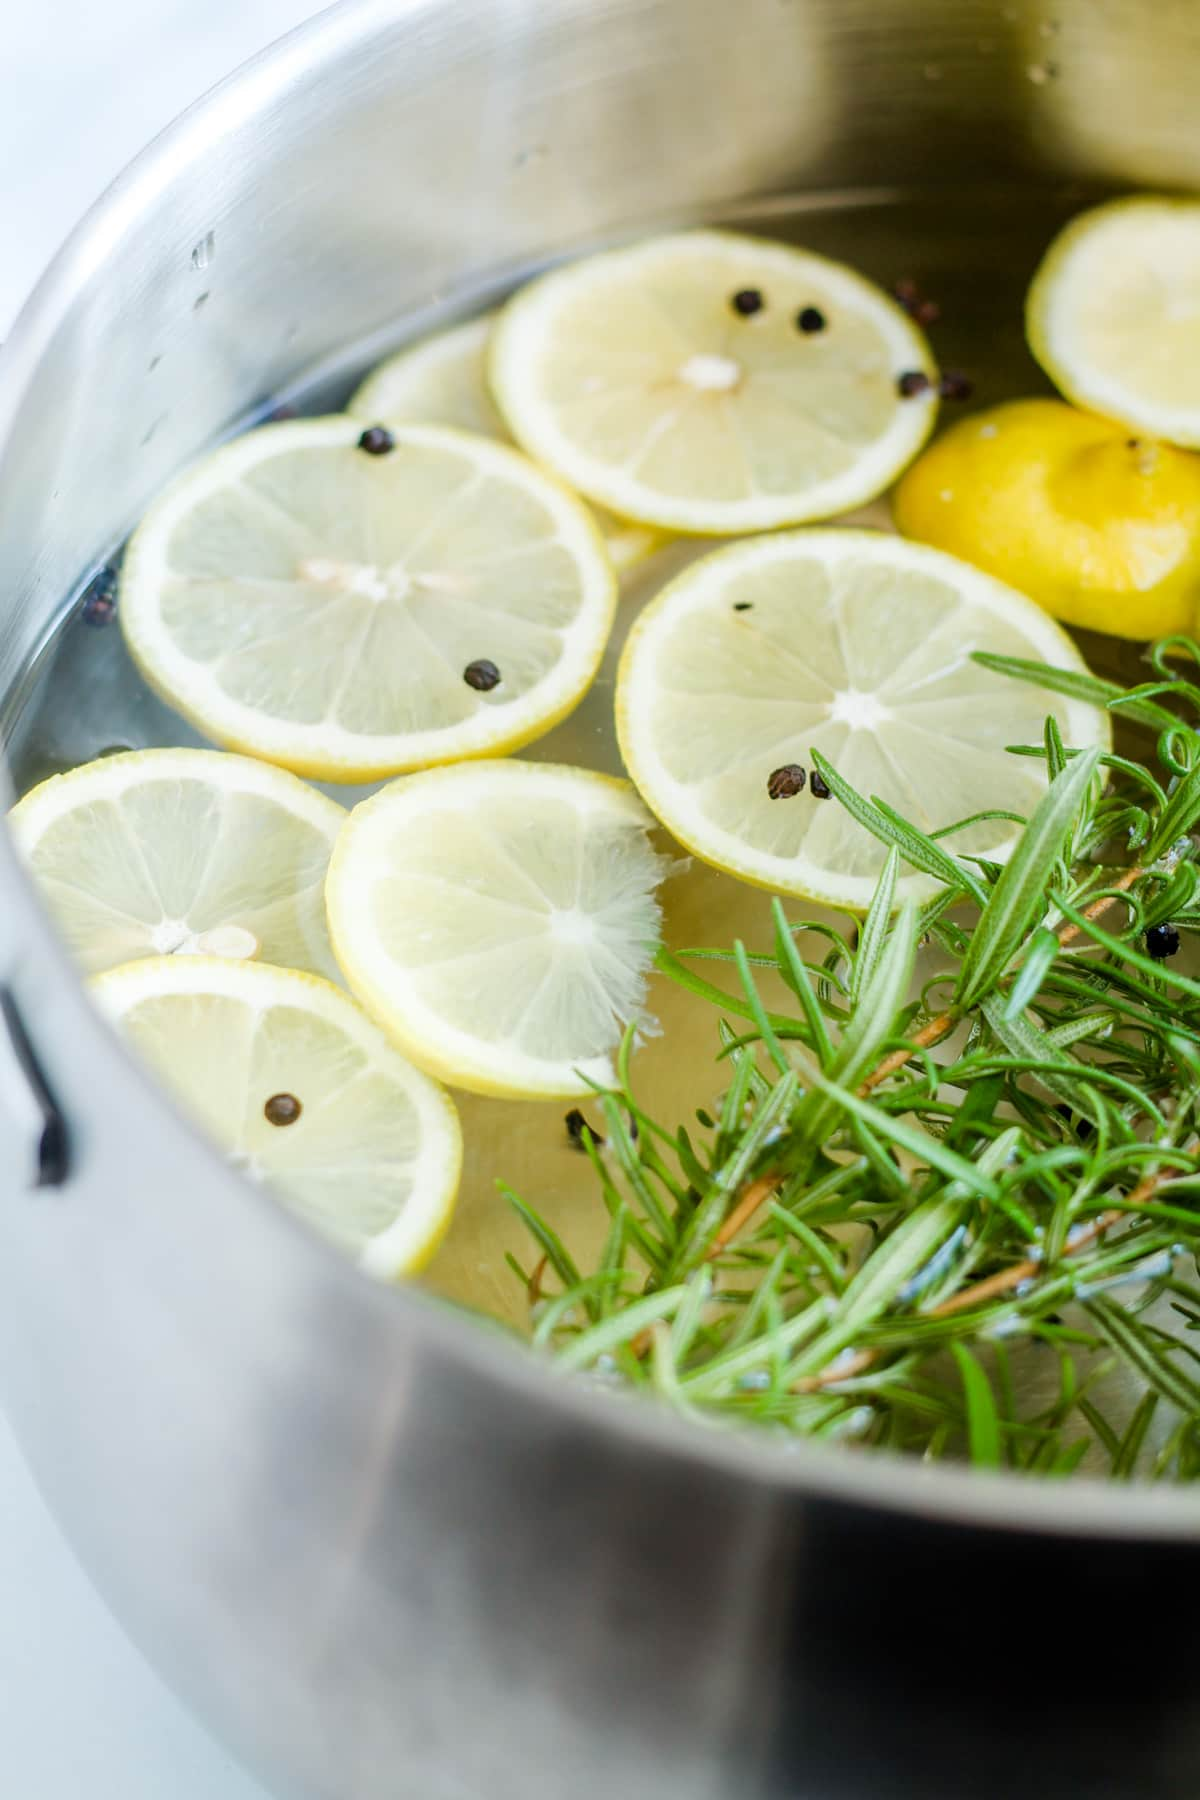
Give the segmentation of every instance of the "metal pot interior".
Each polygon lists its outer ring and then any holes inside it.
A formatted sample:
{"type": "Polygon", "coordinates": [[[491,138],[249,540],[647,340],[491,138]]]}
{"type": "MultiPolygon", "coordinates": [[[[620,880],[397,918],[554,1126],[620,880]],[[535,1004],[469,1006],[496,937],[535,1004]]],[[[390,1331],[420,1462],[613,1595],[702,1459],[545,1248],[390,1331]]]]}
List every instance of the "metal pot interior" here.
{"type": "MultiPolygon", "coordinates": [[[[144,733],[140,741],[184,741],[154,701],[129,714],[115,647],[98,651],[66,619],[88,575],[118,546],[154,492],[188,459],[292,391],[336,405],[358,370],[395,341],[477,306],[565,251],[666,225],[714,218],[782,232],[887,282],[913,275],[943,306],[938,349],[987,403],[1043,387],[1023,345],[1019,302],[1040,250],[1059,223],[1093,196],[1127,187],[1200,187],[1200,16],[1191,0],[350,0],[286,41],[205,101],[144,155],[71,238],[0,357],[0,733],[19,780],[111,744],[112,709],[144,733]],[[35,700],[50,659],[72,702],[47,712],[35,700]]],[[[394,1646],[398,1622],[422,1607],[429,1642],[447,1646],[463,1694],[484,1692],[454,1619],[415,1579],[407,1559],[461,1525],[451,1573],[489,1609],[481,1644],[505,1642],[515,1598],[479,1550],[484,1521],[421,1469],[461,1473],[459,1438],[473,1432],[473,1480],[488,1495],[488,1528],[518,1545],[528,1515],[528,1466],[548,1454],[598,1483],[592,1524],[650,1463],[638,1543],[666,1542],[686,1487],[698,1510],[677,1563],[647,1581],[663,1601],[752,1517],[764,1544],[782,1535],[777,1495],[813,1483],[866,1504],[1067,1531],[1195,1531],[1182,1514],[1118,1496],[1090,1497],[1080,1512],[1048,1496],[947,1482],[947,1498],[889,1470],[830,1474],[820,1459],[736,1455],[609,1416],[599,1423],[519,1373],[487,1390],[491,1345],[337,1269],[272,1210],[250,1197],[115,1051],[94,1020],[0,833],[0,973],[30,1027],[47,1084],[70,1113],[78,1186],[74,1213],[7,1212],[1,1342],[8,1400],[94,1563],[101,1565],[145,1638],[304,1791],[377,1799],[388,1791],[377,1757],[396,1750],[403,1722],[388,1721],[394,1682],[412,1684],[403,1719],[426,1713],[428,1777],[416,1790],[450,1796],[490,1777],[495,1749],[520,1731],[578,1761],[581,1794],[636,1769],[671,1705],[672,1683],[630,1712],[628,1742],[602,1782],[599,1722],[629,1696],[611,1684],[597,1645],[565,1647],[532,1624],[518,1638],[531,1679],[561,1654],[557,1687],[514,1697],[500,1723],[479,1704],[470,1748],[455,1745],[456,1714],[394,1646]],[[337,1699],[310,1718],[298,1638],[343,1659],[337,1699]],[[331,1520],[349,1525],[330,1553],[319,1607],[288,1585],[296,1558],[320,1557],[331,1520]],[[301,1396],[313,1331],[337,1348],[301,1396]],[[169,1304],[141,1304],[166,1268],[183,1269],[169,1304]],[[230,1469],[228,1505],[203,1504],[211,1470],[230,1469]],[[228,1628],[238,1595],[259,1606],[236,1645],[228,1628]],[[202,1241],[188,1210],[226,1233],[237,1255],[202,1241]],[[178,1370],[187,1367],[186,1438],[174,1430],[178,1370]],[[310,1443],[303,1494],[280,1471],[310,1443]],[[186,1560],[199,1554],[212,1592],[199,1596],[186,1560]],[[287,1528],[275,1538],[269,1522],[286,1492],[287,1528]],[[146,1470],[144,1492],[131,1496],[125,1474],[146,1470]]],[[[473,1146],[458,1228],[432,1275],[441,1292],[504,1312],[517,1301],[501,1253],[518,1239],[490,1190],[499,1171],[585,1229],[577,1209],[580,1164],[562,1141],[558,1113],[528,1107],[515,1131],[491,1103],[470,1101],[464,1123],[473,1146]],[[520,1154],[497,1171],[497,1138],[520,1154]]],[[[672,933],[678,943],[762,931],[756,896],[695,869],[672,892],[672,933]]],[[[576,717],[537,747],[561,761],[612,762],[610,667],[576,717]]],[[[672,1056],[677,1001],[663,997],[666,1034],[644,1054],[653,1106],[683,1116],[702,1064],[672,1056]]],[[[547,1592],[600,1594],[620,1563],[598,1559],[581,1576],[555,1548],[528,1559],[547,1592]]],[[[734,1570],[662,1641],[669,1652],[703,1640],[732,1617],[734,1570]]],[[[723,1666],[710,1694],[723,1745],[754,1736],[741,1680],[723,1666]]],[[[757,1564],[740,1626],[748,1671],[771,1666],[757,1564]]],[[[656,1790],[671,1797],[705,1787],[714,1764],[683,1762],[656,1790]]],[[[776,1769],[744,1791],[783,1796],[776,1769]]],[[[1111,666],[1112,645],[1085,646],[1099,667],[1111,666]]]]}

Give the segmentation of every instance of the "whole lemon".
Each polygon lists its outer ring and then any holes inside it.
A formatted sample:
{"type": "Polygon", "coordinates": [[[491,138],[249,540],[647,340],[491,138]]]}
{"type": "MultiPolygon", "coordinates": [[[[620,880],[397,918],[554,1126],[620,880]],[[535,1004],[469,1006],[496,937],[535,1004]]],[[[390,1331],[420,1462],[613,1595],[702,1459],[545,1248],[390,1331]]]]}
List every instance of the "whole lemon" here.
{"type": "Polygon", "coordinates": [[[894,495],[894,517],[901,533],[955,554],[1026,593],[1059,620],[1138,641],[1192,629],[1200,592],[1200,456],[1130,433],[1128,428],[1051,399],[1009,402],[960,422],[942,436],[907,470],[894,495]]]}

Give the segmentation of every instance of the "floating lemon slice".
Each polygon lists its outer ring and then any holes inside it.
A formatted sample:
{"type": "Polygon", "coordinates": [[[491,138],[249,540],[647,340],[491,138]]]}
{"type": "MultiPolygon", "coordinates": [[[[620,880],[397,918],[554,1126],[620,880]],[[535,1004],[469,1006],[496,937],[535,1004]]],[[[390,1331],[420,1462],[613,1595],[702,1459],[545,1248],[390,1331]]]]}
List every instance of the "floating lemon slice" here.
{"type": "Polygon", "coordinates": [[[353,395],[346,410],[365,421],[394,420],[443,424],[503,441],[511,441],[503,420],[490,395],[486,378],[486,356],[494,315],[488,314],[435,333],[391,356],[372,370],[353,395]]]}
{"type": "Polygon", "coordinates": [[[453,1085],[496,1096],[567,1097],[614,1080],[613,1056],[626,1025],[642,1016],[648,970],[661,926],[655,890],[665,866],[648,841],[652,821],[628,784],[586,771],[516,760],[459,765],[399,781],[355,809],[339,842],[327,884],[330,929],[339,960],[354,991],[407,1056],[453,1085]]]}
{"type": "MultiPolygon", "coordinates": [[[[752,883],[854,910],[868,906],[886,850],[814,781],[809,748],[816,747],[854,788],[883,800],[928,833],[992,808],[1028,815],[1046,785],[1043,763],[1006,754],[1005,745],[1041,742],[1045,715],[1054,714],[1069,746],[1109,745],[1107,714],[987,672],[970,659],[974,650],[1031,658],[1076,671],[1085,667],[1066,635],[1032,601],[947,555],[882,534],[832,529],[759,538],[712,553],[674,580],[638,618],[617,677],[618,734],[627,767],[645,801],[681,842],[707,861],[752,883]]],[[[971,823],[944,840],[946,850],[1004,860],[1019,827],[1002,819],[971,823]]],[[[899,884],[900,897],[936,891],[931,878],[911,872],[899,884]]]]}
{"type": "Polygon", "coordinates": [[[890,483],[926,440],[936,412],[935,376],[929,347],[908,316],[880,290],[842,264],[783,245],[724,232],[702,231],[655,240],[575,262],[539,278],[515,296],[498,318],[490,349],[490,380],[496,400],[517,441],[589,499],[651,525],[700,534],[740,533],[824,518],[867,502],[890,483]]]}
{"type": "Polygon", "coordinates": [[[1184,446],[1200,447],[1200,201],[1147,196],[1118,201],[1088,211],[1071,222],[1051,244],[1030,286],[1025,316],[1032,351],[1062,392],[1077,404],[1120,421],[1138,431],[1184,446]]]}
{"type": "Polygon", "coordinates": [[[423,1268],[448,1226],[461,1170],[461,1138],[456,1112],[447,1095],[396,1052],[350,999],[324,981],[296,972],[209,958],[145,960],[101,975],[92,983],[95,998],[134,1049],[198,1123],[252,1177],[262,1180],[293,1210],[354,1257],[369,1273],[389,1279],[423,1268]]]}
{"type": "Polygon", "coordinates": [[[516,747],[545,732],[575,705],[596,672],[613,619],[616,579],[588,509],[513,449],[432,425],[363,429],[360,420],[337,417],[271,425],[236,439],[185,473],[154,506],[130,543],[122,577],[120,617],[130,651],[146,679],[209,737],[306,775],[343,782],[372,780],[404,769],[516,747]]]}
{"type": "MultiPolygon", "coordinates": [[[[512,438],[490,395],[486,376],[487,348],[495,315],[489,314],[435,334],[389,358],[368,375],[348,404],[348,412],[366,421],[404,421],[444,424],[509,443],[512,438]]],[[[630,523],[599,507],[595,515],[613,564],[620,572],[640,562],[666,542],[664,534],[630,523]]]]}
{"type": "Polygon", "coordinates": [[[89,974],[157,954],[211,955],[262,961],[333,976],[337,973],[325,926],[323,889],[329,856],[346,812],[286,772],[237,756],[197,749],[153,749],[110,756],[46,781],[26,795],[9,816],[15,839],[69,947],[89,974]]]}
{"type": "Polygon", "coordinates": [[[1154,441],[1129,437],[1127,428],[1053,400],[1034,399],[1003,405],[963,421],[938,438],[903,476],[893,500],[896,522],[903,534],[950,551],[1012,584],[1066,623],[1140,640],[1191,630],[1200,586],[1200,457],[1154,441]]]}

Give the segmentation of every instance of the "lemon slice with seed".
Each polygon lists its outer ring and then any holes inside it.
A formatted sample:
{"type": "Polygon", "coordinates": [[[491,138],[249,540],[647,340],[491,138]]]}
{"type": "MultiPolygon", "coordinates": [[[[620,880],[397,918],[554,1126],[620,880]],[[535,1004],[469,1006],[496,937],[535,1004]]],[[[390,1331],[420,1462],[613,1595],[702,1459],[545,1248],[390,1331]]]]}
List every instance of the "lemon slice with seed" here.
{"type": "MultiPolygon", "coordinates": [[[[1041,743],[1045,716],[1053,713],[1069,746],[1109,745],[1108,714],[986,671],[970,659],[975,650],[1039,660],[1074,671],[1085,667],[1063,631],[1027,598],[941,552],[876,532],[822,530],[759,538],[710,554],[673,581],[638,619],[618,673],[617,730],[626,764],[645,801],[681,842],[705,860],[750,882],[854,910],[868,906],[886,849],[812,780],[810,749],[815,746],[854,788],[882,800],[930,834],[992,808],[1027,816],[1046,784],[1043,762],[1006,754],[1005,745],[1041,743]]],[[[965,826],[943,841],[948,851],[1004,860],[1020,827],[994,818],[965,826]]],[[[920,897],[937,890],[930,878],[910,871],[898,891],[920,897]]]]}
{"type": "Polygon", "coordinates": [[[407,1056],[453,1085],[488,1094],[531,1097],[571,1096],[614,1080],[613,1056],[627,1023],[639,1019],[661,918],[654,891],[666,865],[648,841],[651,819],[627,783],[578,769],[501,760],[432,771],[397,782],[353,811],[330,867],[326,894],[333,942],[351,988],[407,1056]]]}
{"type": "Polygon", "coordinates": [[[110,756],[46,781],[26,795],[9,816],[15,840],[68,945],[88,974],[156,954],[219,955],[239,960],[252,958],[332,976],[337,973],[325,926],[323,890],[329,855],[346,814],[342,808],[282,770],[241,757],[200,749],[153,749],[110,756]]]}
{"type": "Polygon", "coordinates": [[[573,496],[510,448],[446,428],[414,425],[364,432],[360,420],[335,417],[270,425],[227,445],[191,469],[157,502],[132,539],[122,576],[120,617],[130,652],[147,680],[212,739],[305,774],[334,781],[363,781],[431,763],[511,749],[544,733],[577,703],[596,671],[613,620],[616,580],[591,515],[573,496]]]}
{"type": "Polygon", "coordinates": [[[663,238],[579,261],[543,276],[516,295],[499,317],[490,348],[490,379],[496,400],[518,443],[592,501],[655,526],[701,534],[743,533],[824,518],[867,502],[887,486],[927,439],[937,407],[929,345],[902,309],[875,286],[841,264],[791,247],[725,232],[702,231],[663,238]]]}
{"type": "Polygon", "coordinates": [[[328,983],[298,972],[204,958],[152,958],[102,974],[92,983],[95,998],[133,1048],[205,1131],[253,1178],[263,1181],[291,1208],[375,1275],[389,1279],[421,1269],[438,1245],[451,1216],[461,1165],[461,1138],[457,1115],[447,1095],[397,1053],[351,1000],[328,983]]]}
{"type": "MultiPolygon", "coordinates": [[[[435,334],[393,356],[373,370],[349,401],[348,412],[366,421],[407,421],[439,423],[511,443],[511,436],[491,396],[487,382],[487,349],[495,315],[491,313],[435,334]]],[[[626,521],[602,508],[596,508],[596,518],[615,568],[622,571],[644,560],[665,542],[664,534],[626,521]]]]}
{"type": "Polygon", "coordinates": [[[1067,399],[1147,434],[1187,447],[1200,447],[1200,201],[1144,196],[1096,207],[1073,220],[1053,242],[1035,276],[1027,300],[1027,328],[1031,350],[1067,399]]]}

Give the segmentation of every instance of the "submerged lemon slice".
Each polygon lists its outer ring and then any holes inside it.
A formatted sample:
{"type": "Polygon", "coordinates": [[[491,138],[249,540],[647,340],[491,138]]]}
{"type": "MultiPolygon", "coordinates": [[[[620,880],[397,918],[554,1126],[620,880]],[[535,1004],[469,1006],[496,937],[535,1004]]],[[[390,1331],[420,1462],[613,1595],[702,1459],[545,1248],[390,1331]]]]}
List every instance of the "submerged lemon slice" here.
{"type": "Polygon", "coordinates": [[[25,796],[9,816],[15,839],[67,944],[88,974],[161,953],[252,958],[332,976],[337,973],[325,926],[323,890],[329,855],[346,814],[343,809],[286,772],[237,756],[199,749],[153,749],[110,756],[44,782],[25,796]]]}
{"type": "MultiPolygon", "coordinates": [[[[712,553],[672,582],[639,618],[624,653],[618,679],[617,730],[627,767],[645,801],[680,841],[708,862],[753,883],[854,910],[868,906],[886,849],[812,780],[810,748],[815,746],[854,788],[883,800],[928,833],[991,808],[1027,815],[1045,787],[1044,763],[1006,754],[1005,745],[1041,742],[1046,713],[1057,717],[1067,744],[1082,747],[1110,742],[1107,714],[986,671],[970,660],[975,649],[1032,659],[1077,671],[1085,666],[1064,633],[1026,598],[947,555],[882,534],[830,529],[758,538],[712,553]]],[[[947,850],[1004,860],[1020,827],[995,818],[964,826],[944,841],[947,850]]],[[[899,884],[900,895],[934,892],[931,878],[911,872],[899,884]]]]}
{"type": "Polygon", "coordinates": [[[531,1098],[575,1095],[614,1079],[613,1056],[626,1025],[641,1017],[648,969],[661,927],[655,889],[665,866],[647,839],[652,821],[628,784],[579,769],[503,760],[428,772],[393,784],[353,810],[331,865],[327,889],[330,930],[351,988],[409,1057],[451,1084],[483,1093],[531,1098]]]}
{"type": "MultiPolygon", "coordinates": [[[[495,315],[489,314],[437,333],[395,354],[372,371],[351,398],[347,411],[365,421],[406,421],[443,424],[511,443],[512,439],[487,386],[487,351],[495,315]]],[[[595,508],[596,518],[614,566],[620,571],[636,565],[666,542],[663,534],[622,519],[602,508],[595,508]]]]}
{"type": "Polygon", "coordinates": [[[699,231],[651,241],[575,262],[537,279],[508,302],[495,327],[488,364],[494,397],[518,442],[591,500],[653,525],[700,534],[740,533],[828,517],[869,500],[889,484],[925,441],[937,410],[931,356],[925,340],[904,312],[877,287],[841,264],[788,246],[720,231],[699,231]]]}
{"type": "Polygon", "coordinates": [[[1126,428],[1057,401],[1036,399],[1003,405],[960,422],[927,449],[901,480],[893,500],[896,523],[904,534],[955,553],[1018,588],[1066,623],[1142,640],[1191,629],[1200,585],[1200,457],[1150,440],[1130,437],[1126,428]]]}
{"type": "Polygon", "coordinates": [[[1075,218],[1050,245],[1029,289],[1026,313],[1028,337],[1033,353],[1067,398],[1147,434],[1184,446],[1200,447],[1200,201],[1143,195],[1097,207],[1075,218]]]}
{"type": "Polygon", "coordinates": [[[122,576],[120,618],[131,654],[149,683],[215,740],[317,778],[348,782],[521,745],[546,731],[577,703],[597,669],[615,612],[616,580],[591,515],[573,496],[510,448],[442,427],[408,426],[364,434],[360,420],[338,417],[271,425],[245,435],[188,470],[153,507],[131,541],[122,576]]]}
{"type": "Polygon", "coordinates": [[[487,347],[495,315],[487,314],[435,333],[407,346],[372,369],[351,397],[346,410],[365,421],[394,420],[443,424],[504,441],[511,441],[503,420],[490,395],[486,378],[487,347]]]}
{"type": "Polygon", "coordinates": [[[92,984],[96,1000],[135,1050],[199,1124],[252,1177],[264,1181],[286,1204],[375,1275],[390,1279],[420,1269],[435,1250],[449,1222],[461,1168],[461,1138],[456,1112],[447,1095],[394,1050],[351,1000],[326,982],[294,971],[210,959],[153,958],[102,974],[92,984]]]}

